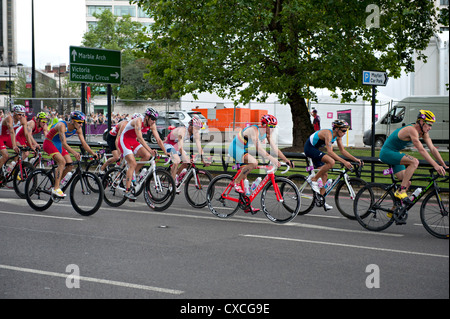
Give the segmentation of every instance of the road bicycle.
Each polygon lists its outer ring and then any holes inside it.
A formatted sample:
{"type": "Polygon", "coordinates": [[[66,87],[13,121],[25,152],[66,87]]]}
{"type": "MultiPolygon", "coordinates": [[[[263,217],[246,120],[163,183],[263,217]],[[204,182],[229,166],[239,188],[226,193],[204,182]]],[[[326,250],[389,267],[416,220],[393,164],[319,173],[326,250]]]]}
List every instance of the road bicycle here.
{"type": "MultiPolygon", "coordinates": [[[[195,157],[188,165],[186,169],[187,170],[184,176],[180,176],[181,178],[175,181],[176,185],[176,194],[180,193],[184,184],[184,191],[186,199],[191,206],[195,208],[204,208],[207,204],[206,194],[208,186],[213,177],[209,171],[202,169],[198,168],[195,163],[195,157]]],[[[173,165],[170,158],[168,159],[169,166],[167,169],[168,173],[173,165]]]]}
{"type": "Polygon", "coordinates": [[[411,181],[423,180],[428,181],[428,185],[408,204],[395,197],[394,192],[401,186],[397,185],[402,181],[396,179],[391,171],[391,176],[392,184],[388,185],[377,183],[369,183],[362,188],[357,194],[354,203],[354,213],[359,223],[366,229],[373,231],[381,231],[391,226],[394,222],[398,225],[406,224],[409,210],[428,192],[420,207],[420,215],[421,221],[425,229],[432,235],[438,238],[449,239],[449,191],[440,187],[437,181],[440,177],[439,183],[444,182],[448,188],[448,183],[449,177],[443,177],[435,173],[434,169],[430,169],[430,175],[425,178],[412,178],[411,181]]]}
{"type": "MultiPolygon", "coordinates": [[[[294,219],[300,210],[301,200],[299,191],[292,181],[283,177],[275,176],[276,166],[272,165],[263,165],[256,168],[266,170],[266,176],[258,185],[251,195],[248,196],[244,194],[238,193],[234,190],[234,181],[241,172],[242,169],[240,165],[237,172],[234,176],[226,174],[219,175],[212,180],[209,185],[207,191],[207,199],[208,207],[213,214],[220,218],[227,218],[233,215],[240,209],[255,214],[251,204],[256,197],[261,193],[260,200],[262,209],[266,217],[271,221],[275,223],[286,223],[294,219]]],[[[286,173],[289,169],[288,165],[283,163],[287,168],[282,174],[286,173]]],[[[244,180],[240,185],[244,190],[244,180]]]]}
{"type": "MultiPolygon", "coordinates": [[[[339,173],[335,180],[327,187],[323,195],[313,191],[308,177],[301,174],[294,174],[288,177],[291,180],[296,184],[301,194],[301,207],[298,215],[303,215],[309,213],[315,206],[322,207],[327,211],[326,202],[326,197],[331,194],[334,189],[334,197],[337,209],[344,216],[349,219],[355,220],[351,207],[349,213],[344,204],[348,204],[349,200],[355,200],[356,194],[367,183],[360,178],[362,167],[357,163],[350,163],[355,167],[351,169],[346,168],[342,163],[341,165],[341,169],[330,168],[329,172],[335,172],[339,173]],[[348,172],[355,172],[357,177],[349,177],[348,172]]],[[[307,157],[307,169],[310,177],[313,177],[319,169],[314,169],[313,163],[311,158],[307,157]]]]}
{"type": "MultiPolygon", "coordinates": [[[[100,179],[93,173],[82,170],[82,160],[67,164],[66,166],[75,165],[75,170],[70,178],[61,188],[64,193],[69,188],[69,195],[72,206],[78,214],[85,216],[89,216],[97,212],[101,206],[103,199],[103,188],[100,179]]],[[[54,178],[57,165],[52,165],[50,169],[36,169],[27,177],[25,184],[25,193],[26,199],[30,207],[38,211],[43,211],[47,209],[54,203],[58,203],[62,198],[57,196],[52,193],[52,189],[54,186],[54,178]]],[[[81,158],[89,158],[89,155],[81,155],[81,158]]]]}
{"type": "Polygon", "coordinates": [[[39,150],[40,149],[36,150],[35,155],[30,161],[25,161],[23,158],[23,153],[31,151],[32,149],[28,147],[18,146],[19,150],[20,150],[18,154],[16,153],[11,156],[2,168],[0,172],[0,188],[3,187],[11,188],[11,182],[16,193],[20,198],[25,199],[25,182],[30,173],[36,168],[42,166],[42,156],[39,150]],[[12,169],[8,171],[9,162],[14,162],[12,161],[18,160],[17,161],[12,169]]]}
{"type": "MultiPolygon", "coordinates": [[[[144,191],[144,200],[150,208],[156,211],[162,211],[168,208],[172,203],[175,197],[175,183],[170,173],[165,170],[156,169],[156,161],[154,156],[148,161],[137,161],[138,164],[150,165],[143,177],[140,173],[136,178],[136,181],[132,181],[130,193],[137,197],[144,191]]],[[[105,191],[105,202],[112,207],[119,207],[128,199],[124,196],[126,189],[126,174],[129,167],[125,159],[123,160],[121,166],[110,169],[106,172],[102,180],[102,184],[105,191]]],[[[145,165],[143,168],[147,168],[145,165]]]]}

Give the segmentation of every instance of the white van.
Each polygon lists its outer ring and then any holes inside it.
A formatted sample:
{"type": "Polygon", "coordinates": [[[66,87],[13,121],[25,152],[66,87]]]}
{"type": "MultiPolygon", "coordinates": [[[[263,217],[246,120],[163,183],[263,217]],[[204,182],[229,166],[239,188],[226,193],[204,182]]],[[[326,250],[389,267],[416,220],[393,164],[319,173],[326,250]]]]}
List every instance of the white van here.
{"type": "MultiPolygon", "coordinates": [[[[379,119],[375,124],[375,147],[381,147],[389,135],[398,128],[416,122],[417,117],[419,110],[423,109],[432,111],[436,117],[436,121],[430,133],[433,144],[443,144],[448,146],[449,142],[449,96],[412,96],[406,98],[395,104],[393,108],[379,119]]],[[[363,141],[365,145],[372,145],[372,130],[370,129],[364,132],[363,141]]]]}

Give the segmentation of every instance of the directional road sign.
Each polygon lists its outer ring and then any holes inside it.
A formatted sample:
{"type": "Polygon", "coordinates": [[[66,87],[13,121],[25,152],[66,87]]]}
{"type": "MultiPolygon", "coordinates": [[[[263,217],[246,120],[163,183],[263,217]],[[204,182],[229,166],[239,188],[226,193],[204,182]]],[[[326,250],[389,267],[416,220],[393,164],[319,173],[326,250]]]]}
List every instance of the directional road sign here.
{"type": "Polygon", "coordinates": [[[363,85],[365,85],[386,86],[386,85],[388,81],[388,77],[386,72],[374,71],[363,71],[363,85]]]}
{"type": "Polygon", "coordinates": [[[93,48],[70,46],[70,81],[74,82],[89,83],[112,84],[121,84],[121,52],[119,51],[93,48]]]}

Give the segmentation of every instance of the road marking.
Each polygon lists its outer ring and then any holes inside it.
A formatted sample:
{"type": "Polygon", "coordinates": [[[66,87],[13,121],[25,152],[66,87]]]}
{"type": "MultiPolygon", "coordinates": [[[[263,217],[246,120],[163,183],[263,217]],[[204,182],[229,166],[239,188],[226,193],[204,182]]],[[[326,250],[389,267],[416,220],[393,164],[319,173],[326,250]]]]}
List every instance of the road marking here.
{"type": "Polygon", "coordinates": [[[62,219],[67,220],[80,221],[84,221],[84,219],[80,218],[62,217],[56,216],[44,215],[25,213],[21,213],[4,211],[0,211],[1,214],[18,215],[28,216],[45,218],[62,219]]]}
{"type": "MultiPolygon", "coordinates": [[[[80,280],[97,283],[117,286],[136,289],[152,291],[169,294],[178,295],[185,293],[183,292],[185,291],[164,288],[142,285],[110,280],[94,278],[90,277],[79,276],[80,280]]],[[[0,269],[3,269],[16,271],[36,274],[57,277],[67,278],[71,274],[63,273],[59,273],[19,267],[4,265],[0,265],[0,269]]]]}
{"type": "Polygon", "coordinates": [[[445,258],[449,258],[449,255],[444,255],[424,253],[411,251],[405,251],[392,249],[372,247],[337,243],[306,240],[290,238],[280,237],[266,236],[246,234],[241,234],[240,236],[252,238],[268,239],[277,240],[290,241],[307,243],[325,245],[345,247],[371,250],[380,251],[408,254],[423,256],[427,256],[445,258]]]}

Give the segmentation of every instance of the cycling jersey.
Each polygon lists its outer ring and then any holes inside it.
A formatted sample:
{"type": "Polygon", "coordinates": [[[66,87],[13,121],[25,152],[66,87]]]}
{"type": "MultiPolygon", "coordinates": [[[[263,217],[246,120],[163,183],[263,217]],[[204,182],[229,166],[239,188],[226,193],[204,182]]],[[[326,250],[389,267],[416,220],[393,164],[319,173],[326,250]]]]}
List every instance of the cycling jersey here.
{"type": "MultiPolygon", "coordinates": [[[[306,140],[304,147],[304,152],[306,156],[312,159],[314,167],[317,168],[323,166],[322,157],[327,154],[319,150],[319,148],[324,146],[325,144],[325,140],[320,139],[319,134],[320,131],[318,131],[314,133],[306,140]]],[[[333,137],[330,143],[334,143],[336,141],[337,137],[333,137]]],[[[329,129],[325,129],[328,130],[333,134],[333,130],[329,129]]]]}
{"type": "Polygon", "coordinates": [[[404,128],[412,125],[411,123],[410,125],[396,129],[387,139],[381,149],[380,154],[380,160],[385,163],[393,166],[394,173],[398,173],[398,172],[406,169],[406,167],[400,164],[401,159],[406,155],[400,152],[401,150],[411,146],[413,142],[401,140],[398,136],[399,131],[404,128]]]}
{"type": "Polygon", "coordinates": [[[61,120],[53,125],[50,129],[43,144],[43,148],[45,152],[49,155],[53,157],[56,153],[60,153],[64,156],[70,154],[62,147],[62,143],[60,138],[59,133],[56,128],[56,125],[63,123],[66,128],[65,137],[68,138],[76,134],[76,129],[71,131],[67,131],[68,129],[68,125],[66,121],[61,120]]]}
{"type": "MultiPolygon", "coordinates": [[[[0,126],[0,150],[2,150],[8,148],[12,149],[12,142],[10,132],[6,124],[6,121],[7,117],[6,117],[2,119],[0,126]]],[[[13,123],[13,129],[16,130],[21,126],[20,121],[17,121],[19,122],[13,123]]]]}
{"type": "MultiPolygon", "coordinates": [[[[25,145],[30,146],[25,136],[25,130],[24,126],[20,126],[20,127],[16,129],[16,140],[19,144],[24,146],[25,145]]],[[[43,130],[43,128],[38,127],[38,125],[35,119],[32,119],[33,122],[34,120],[35,125],[33,130],[30,134],[35,135],[41,133],[43,130]]]]}
{"type": "MultiPolygon", "coordinates": [[[[119,148],[124,157],[130,154],[136,154],[137,152],[142,146],[137,140],[137,136],[135,131],[135,127],[130,124],[135,120],[131,120],[133,121],[128,122],[119,138],[119,148]]],[[[146,133],[151,127],[144,127],[144,122],[142,122],[142,134],[146,133]]]]}
{"type": "Polygon", "coordinates": [[[258,138],[261,142],[265,139],[267,135],[266,133],[262,134],[260,133],[259,128],[256,124],[251,126],[245,127],[245,128],[241,130],[233,140],[230,145],[228,151],[229,156],[233,157],[236,161],[237,163],[241,163],[243,162],[243,158],[247,153],[248,155],[248,146],[252,141],[247,138],[243,133],[249,128],[252,127],[256,127],[258,131],[258,138]]]}
{"type": "MultiPolygon", "coordinates": [[[[170,132],[167,136],[164,142],[164,146],[167,152],[170,153],[178,153],[180,156],[178,141],[179,143],[178,136],[173,135],[173,132],[175,129],[171,131],[170,132]]],[[[185,136],[185,141],[188,141],[192,139],[192,136],[189,137],[186,133],[185,136]]]]}

